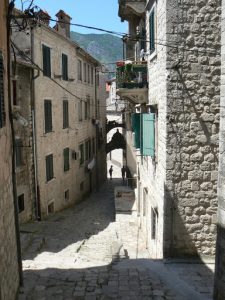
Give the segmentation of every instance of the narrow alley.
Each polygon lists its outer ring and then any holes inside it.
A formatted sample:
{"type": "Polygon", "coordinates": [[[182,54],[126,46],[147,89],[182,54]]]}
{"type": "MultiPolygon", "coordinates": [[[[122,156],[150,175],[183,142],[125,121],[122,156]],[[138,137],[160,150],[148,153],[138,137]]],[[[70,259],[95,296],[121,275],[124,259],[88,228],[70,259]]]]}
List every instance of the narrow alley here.
{"type": "Polygon", "coordinates": [[[108,180],[100,190],[81,203],[61,212],[57,213],[46,221],[24,224],[21,228],[21,236],[23,257],[24,287],[20,293],[19,300],[38,300],[101,299],[148,299],[161,300],[210,299],[212,288],[212,273],[205,265],[180,263],[169,263],[165,264],[161,261],[150,260],[134,216],[130,215],[118,215],[115,222],[114,187],[122,184],[122,180],[117,177],[112,180],[108,180]]]}

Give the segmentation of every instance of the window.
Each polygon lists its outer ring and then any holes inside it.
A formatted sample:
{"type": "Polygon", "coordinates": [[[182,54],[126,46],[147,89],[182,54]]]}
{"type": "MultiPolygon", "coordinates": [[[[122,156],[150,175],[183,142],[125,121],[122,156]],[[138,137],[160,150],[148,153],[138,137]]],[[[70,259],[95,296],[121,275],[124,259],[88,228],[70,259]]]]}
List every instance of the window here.
{"type": "Polygon", "coordinates": [[[70,166],[69,165],[69,148],[65,148],[63,151],[64,161],[64,172],[68,171],[70,166]]]}
{"type": "Polygon", "coordinates": [[[84,119],[87,120],[88,116],[88,105],[87,101],[85,102],[84,103],[84,119]]]}
{"type": "Polygon", "coordinates": [[[22,151],[23,147],[22,140],[20,139],[16,139],[15,142],[15,153],[16,167],[20,167],[23,163],[23,158],[22,151]]]}
{"type": "Polygon", "coordinates": [[[45,133],[52,132],[52,105],[51,100],[44,100],[44,109],[45,125],[45,133]]]}
{"type": "Polygon", "coordinates": [[[88,160],[89,158],[89,144],[87,140],[85,143],[85,160],[88,160]]]}
{"type": "Polygon", "coordinates": [[[88,65],[88,82],[90,85],[90,65],[88,65]]]}
{"type": "Polygon", "coordinates": [[[0,53],[0,128],[2,128],[5,124],[5,113],[4,96],[4,75],[3,77],[4,72],[3,57],[1,50],[0,53]]]}
{"type": "Polygon", "coordinates": [[[140,133],[141,135],[140,128],[140,118],[141,114],[139,113],[134,113],[133,115],[132,113],[131,121],[132,125],[132,129],[134,133],[134,142],[133,146],[137,149],[140,148],[140,133]]]}
{"type": "Polygon", "coordinates": [[[62,79],[64,80],[68,80],[68,56],[64,54],[62,54],[62,79]]]}
{"type": "Polygon", "coordinates": [[[67,189],[64,193],[64,195],[65,201],[69,201],[69,189],[67,189]]]}
{"type": "Polygon", "coordinates": [[[68,100],[63,100],[63,129],[68,128],[69,126],[69,119],[68,104],[68,100]]]}
{"type": "Polygon", "coordinates": [[[17,96],[17,80],[12,80],[12,95],[13,105],[16,105],[14,106],[18,105],[17,96]]]}
{"type": "Polygon", "coordinates": [[[81,166],[84,162],[84,146],[82,143],[79,147],[80,157],[80,164],[81,166]]]}
{"type": "Polygon", "coordinates": [[[152,207],[151,212],[151,239],[154,239],[152,240],[156,239],[157,224],[157,220],[158,216],[157,208],[155,208],[153,209],[152,207]]]}
{"type": "Polygon", "coordinates": [[[84,78],[84,82],[87,82],[87,65],[84,61],[83,66],[84,78]]]}
{"type": "Polygon", "coordinates": [[[24,211],[25,208],[24,203],[24,194],[20,194],[22,195],[18,196],[17,200],[18,204],[18,211],[20,214],[23,210],[24,211]]]}
{"type": "Polygon", "coordinates": [[[99,73],[97,73],[96,76],[96,86],[99,87],[99,73]]]}
{"type": "Polygon", "coordinates": [[[89,120],[90,116],[90,105],[91,105],[90,101],[90,97],[88,94],[86,98],[87,100],[87,117],[89,120]]]}
{"type": "Polygon", "coordinates": [[[88,151],[89,151],[88,155],[89,159],[91,159],[92,153],[91,144],[91,140],[88,140],[88,151]]]}
{"type": "Polygon", "coordinates": [[[82,61],[80,60],[78,60],[78,80],[82,81],[82,61]]]}
{"type": "Polygon", "coordinates": [[[80,185],[80,191],[83,191],[84,187],[84,182],[81,182],[80,185]]]}
{"type": "Polygon", "coordinates": [[[150,43],[150,54],[154,52],[155,50],[155,10],[154,7],[150,13],[149,22],[149,31],[150,37],[149,35],[150,43]]]}
{"type": "Polygon", "coordinates": [[[53,214],[54,212],[54,202],[51,202],[48,206],[48,214],[53,214]]]}
{"type": "Polygon", "coordinates": [[[92,141],[92,153],[94,156],[95,152],[95,138],[93,138],[92,141]]]}
{"type": "Polygon", "coordinates": [[[43,75],[49,77],[51,77],[51,53],[50,48],[44,45],[42,45],[43,62],[43,75]]]}
{"type": "Polygon", "coordinates": [[[82,121],[83,114],[82,107],[82,103],[81,99],[78,103],[78,117],[79,121],[82,121]]]}
{"type": "Polygon", "coordinates": [[[53,179],[53,154],[49,154],[51,155],[46,156],[46,180],[49,181],[52,179],[53,179]]]}
{"type": "Polygon", "coordinates": [[[92,86],[94,82],[94,69],[95,68],[91,67],[91,82],[92,86]]]}

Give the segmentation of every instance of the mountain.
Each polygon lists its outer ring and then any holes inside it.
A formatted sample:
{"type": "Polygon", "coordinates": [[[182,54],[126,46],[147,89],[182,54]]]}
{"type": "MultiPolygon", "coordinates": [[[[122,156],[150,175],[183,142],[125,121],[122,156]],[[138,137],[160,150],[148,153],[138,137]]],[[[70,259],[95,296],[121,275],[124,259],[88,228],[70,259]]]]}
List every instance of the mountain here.
{"type": "Polygon", "coordinates": [[[91,55],[102,63],[106,63],[107,66],[110,71],[116,70],[115,69],[115,65],[111,64],[107,64],[107,63],[111,62],[115,62],[121,60],[123,57],[123,48],[122,41],[120,38],[113,35],[107,34],[83,34],[77,33],[72,31],[70,35],[71,39],[75,42],[76,42],[91,55]]]}

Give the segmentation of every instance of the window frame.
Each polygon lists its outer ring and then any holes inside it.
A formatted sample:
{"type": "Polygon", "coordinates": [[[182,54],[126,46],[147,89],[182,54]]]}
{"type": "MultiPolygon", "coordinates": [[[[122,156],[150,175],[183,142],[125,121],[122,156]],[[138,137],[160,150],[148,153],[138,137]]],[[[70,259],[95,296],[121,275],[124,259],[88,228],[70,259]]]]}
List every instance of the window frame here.
{"type": "Polygon", "coordinates": [[[68,81],[68,55],[67,55],[63,53],[62,54],[62,79],[66,81],[68,81]]]}
{"type": "Polygon", "coordinates": [[[53,130],[52,113],[52,100],[48,99],[44,99],[44,124],[45,134],[48,133],[52,132],[53,130]]]}
{"type": "Polygon", "coordinates": [[[51,77],[52,70],[51,69],[51,48],[48,46],[44,44],[42,44],[42,56],[43,72],[43,76],[50,77],[51,77]],[[44,53],[48,53],[46,54],[47,56],[47,60],[45,63],[45,57],[44,53]]]}
{"type": "Polygon", "coordinates": [[[68,100],[64,99],[63,102],[63,129],[65,129],[69,128],[69,104],[68,100]]]}
{"type": "Polygon", "coordinates": [[[64,172],[66,172],[70,170],[70,157],[69,159],[70,155],[70,151],[69,147],[67,147],[63,149],[63,154],[64,168],[64,172]]]}
{"type": "Polygon", "coordinates": [[[47,182],[51,181],[54,177],[54,161],[53,154],[48,154],[50,155],[45,156],[46,166],[46,182],[47,182]],[[49,164],[51,165],[48,165],[49,164]]]}

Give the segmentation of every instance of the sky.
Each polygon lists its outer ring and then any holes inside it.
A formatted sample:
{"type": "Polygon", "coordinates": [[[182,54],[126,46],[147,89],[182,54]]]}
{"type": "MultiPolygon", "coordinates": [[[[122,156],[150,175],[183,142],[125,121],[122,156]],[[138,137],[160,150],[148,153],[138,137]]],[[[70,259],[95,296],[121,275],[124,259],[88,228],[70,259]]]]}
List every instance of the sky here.
{"type": "MultiPolygon", "coordinates": [[[[72,18],[71,22],[74,23],[96,27],[118,32],[127,33],[127,22],[121,22],[118,16],[118,0],[63,0],[34,0],[34,4],[47,11],[52,18],[55,18],[55,14],[61,9],[65,11],[72,18]]],[[[75,31],[81,33],[101,33],[101,32],[88,29],[83,29],[75,26],[71,26],[71,31],[75,31]]],[[[30,0],[17,0],[15,2],[17,8],[21,9],[21,1],[24,3],[25,9],[29,4],[30,0]]]]}

